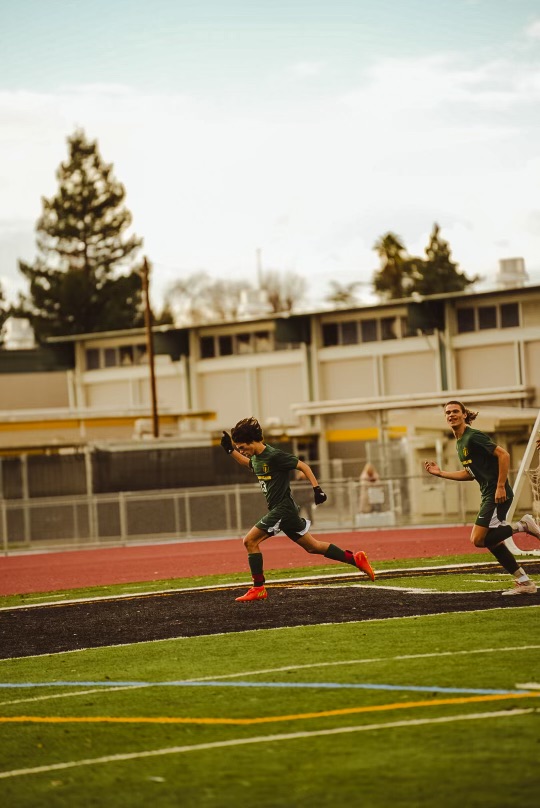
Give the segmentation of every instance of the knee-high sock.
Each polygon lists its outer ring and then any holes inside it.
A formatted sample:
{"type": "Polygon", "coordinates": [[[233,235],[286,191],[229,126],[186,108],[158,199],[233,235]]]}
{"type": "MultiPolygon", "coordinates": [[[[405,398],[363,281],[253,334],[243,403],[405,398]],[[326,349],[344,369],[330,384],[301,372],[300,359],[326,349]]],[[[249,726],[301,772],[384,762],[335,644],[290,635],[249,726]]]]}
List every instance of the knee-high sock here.
{"type": "Polygon", "coordinates": [[[248,553],[248,560],[253,580],[255,586],[262,586],[265,582],[265,577],[263,571],[263,557],[261,553],[248,553]]]}

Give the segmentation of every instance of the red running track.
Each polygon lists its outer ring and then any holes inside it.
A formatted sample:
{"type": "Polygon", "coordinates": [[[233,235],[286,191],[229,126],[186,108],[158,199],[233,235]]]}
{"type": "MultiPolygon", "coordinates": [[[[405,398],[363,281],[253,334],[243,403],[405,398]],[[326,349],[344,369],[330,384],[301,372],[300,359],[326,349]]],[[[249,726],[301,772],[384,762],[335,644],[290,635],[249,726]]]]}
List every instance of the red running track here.
{"type": "MultiPolygon", "coordinates": [[[[28,553],[0,558],[0,595],[43,593],[77,588],[229,573],[246,572],[246,581],[250,580],[246,555],[241,538],[184,542],[44,553],[28,553]]],[[[422,558],[487,551],[475,549],[469,542],[470,526],[430,527],[318,534],[322,540],[333,542],[344,549],[365,550],[376,570],[377,561],[393,559],[422,558]]],[[[309,555],[285,537],[279,536],[266,541],[263,547],[265,570],[312,566],[329,565],[329,561],[321,556],[309,555]]],[[[536,544],[528,537],[521,540],[520,545],[526,550],[536,544]]]]}

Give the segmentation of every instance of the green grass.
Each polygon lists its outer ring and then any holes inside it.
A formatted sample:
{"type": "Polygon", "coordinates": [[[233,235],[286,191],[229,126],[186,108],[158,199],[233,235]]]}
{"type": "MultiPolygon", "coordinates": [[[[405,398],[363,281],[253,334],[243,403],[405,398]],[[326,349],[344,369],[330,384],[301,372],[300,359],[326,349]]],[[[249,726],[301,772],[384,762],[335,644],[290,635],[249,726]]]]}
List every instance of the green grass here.
{"type": "Polygon", "coordinates": [[[489,701],[473,695],[470,703],[439,704],[457,695],[436,692],[436,687],[513,690],[517,683],[537,681],[540,664],[538,608],[516,608],[500,610],[250,632],[241,634],[199,637],[1,661],[0,681],[13,683],[110,680],[159,682],[203,678],[234,682],[382,684],[400,688],[395,690],[194,686],[111,690],[83,685],[79,689],[65,687],[0,690],[1,716],[70,717],[147,717],[214,718],[216,723],[0,723],[1,771],[25,768],[186,746],[189,751],[74,767],[0,779],[1,802],[11,808],[102,806],[106,808],[170,807],[217,808],[254,804],[263,808],[317,806],[479,806],[489,808],[530,802],[539,785],[538,697],[489,701]],[[308,733],[380,725],[378,729],[268,741],[274,734],[308,733]],[[501,716],[436,723],[432,719],[492,714],[501,716]],[[191,748],[203,744],[252,740],[243,744],[204,749],[191,748]],[[255,719],[267,717],[267,723],[225,724],[222,719],[255,719]],[[407,686],[427,687],[426,693],[407,690],[407,686]],[[408,722],[405,726],[389,727],[392,722],[408,722]],[[331,715],[304,715],[342,711],[331,715]],[[515,715],[516,709],[532,711],[515,715]]]}

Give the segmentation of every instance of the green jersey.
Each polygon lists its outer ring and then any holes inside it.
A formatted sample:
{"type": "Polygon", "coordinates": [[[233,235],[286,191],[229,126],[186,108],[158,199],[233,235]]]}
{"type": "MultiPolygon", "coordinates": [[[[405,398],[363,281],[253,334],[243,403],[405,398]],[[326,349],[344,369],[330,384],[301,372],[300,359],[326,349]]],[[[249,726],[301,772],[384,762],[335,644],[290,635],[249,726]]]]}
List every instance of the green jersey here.
{"type": "Polygon", "coordinates": [[[264,451],[258,455],[253,455],[250,459],[250,466],[256,475],[267,501],[269,510],[274,508],[284,501],[289,505],[292,501],[289,472],[297,467],[299,461],[298,457],[266,444],[264,451]]]}
{"type": "Polygon", "coordinates": [[[467,425],[463,434],[457,441],[456,447],[459,459],[465,469],[479,484],[483,496],[494,492],[498,483],[499,469],[498,458],[493,454],[497,446],[488,435],[467,425]]]}

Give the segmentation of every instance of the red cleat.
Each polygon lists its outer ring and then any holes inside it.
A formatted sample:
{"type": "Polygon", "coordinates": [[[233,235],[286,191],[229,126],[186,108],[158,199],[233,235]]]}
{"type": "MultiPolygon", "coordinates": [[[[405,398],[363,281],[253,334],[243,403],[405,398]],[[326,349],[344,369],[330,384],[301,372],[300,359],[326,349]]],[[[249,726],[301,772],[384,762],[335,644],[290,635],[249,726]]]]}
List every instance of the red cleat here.
{"type": "Polygon", "coordinates": [[[375,573],[368,560],[366,555],[364,551],[359,551],[354,554],[354,559],[358,568],[367,574],[371,581],[375,581],[375,573]]]}
{"type": "Polygon", "coordinates": [[[267,592],[265,586],[251,587],[244,595],[234,599],[238,602],[246,602],[250,601],[263,600],[267,598],[267,592]]]}

